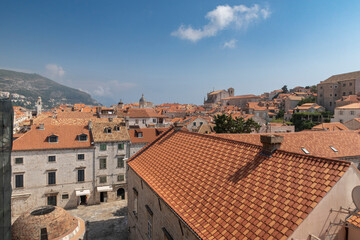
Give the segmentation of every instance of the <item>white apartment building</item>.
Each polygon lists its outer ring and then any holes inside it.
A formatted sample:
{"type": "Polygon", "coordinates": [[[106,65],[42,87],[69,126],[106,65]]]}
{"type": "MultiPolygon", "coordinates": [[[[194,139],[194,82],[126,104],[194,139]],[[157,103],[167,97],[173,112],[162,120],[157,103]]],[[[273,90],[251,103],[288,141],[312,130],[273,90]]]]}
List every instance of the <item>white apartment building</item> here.
{"type": "Polygon", "coordinates": [[[57,126],[40,124],[39,126],[33,125],[30,131],[20,135],[13,143],[13,149],[11,157],[12,165],[12,215],[15,216],[35,207],[45,205],[56,205],[65,208],[70,208],[75,207],[81,204],[94,204],[95,202],[93,175],[93,158],[94,148],[91,144],[89,131],[86,126],[58,125],[57,126]]]}
{"type": "Polygon", "coordinates": [[[353,103],[351,104],[339,107],[336,107],[334,111],[334,118],[331,119],[331,122],[339,122],[344,123],[350,120],[360,117],[360,103],[353,103]]]}

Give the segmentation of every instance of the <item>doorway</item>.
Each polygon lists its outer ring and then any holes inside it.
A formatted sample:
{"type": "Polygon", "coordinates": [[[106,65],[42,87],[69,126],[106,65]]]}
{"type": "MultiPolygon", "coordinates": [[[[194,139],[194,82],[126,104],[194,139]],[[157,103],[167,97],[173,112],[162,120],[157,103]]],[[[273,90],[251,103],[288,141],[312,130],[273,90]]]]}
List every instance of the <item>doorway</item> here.
{"type": "Polygon", "coordinates": [[[100,192],[100,202],[107,202],[107,192],[100,192]]]}
{"type": "Polygon", "coordinates": [[[85,194],[84,196],[80,196],[80,205],[86,205],[87,203],[87,198],[85,194]]]}

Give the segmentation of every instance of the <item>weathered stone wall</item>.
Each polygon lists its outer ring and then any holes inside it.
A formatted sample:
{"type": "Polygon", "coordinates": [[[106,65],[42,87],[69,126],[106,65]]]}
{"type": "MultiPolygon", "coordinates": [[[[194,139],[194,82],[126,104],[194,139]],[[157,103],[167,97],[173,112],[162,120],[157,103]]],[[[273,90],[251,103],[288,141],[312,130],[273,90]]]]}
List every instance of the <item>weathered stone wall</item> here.
{"type": "Polygon", "coordinates": [[[147,239],[148,229],[148,221],[149,213],[145,205],[148,205],[152,212],[152,239],[165,239],[163,229],[164,227],[173,239],[198,239],[194,233],[182,222],[179,219],[165,203],[164,201],[157,196],[145,182],[141,180],[131,168],[129,168],[127,176],[128,176],[128,224],[130,231],[129,239],[135,240],[142,239],[147,239]],[[134,196],[135,198],[134,187],[138,193],[138,209],[137,214],[134,214],[134,196]]]}

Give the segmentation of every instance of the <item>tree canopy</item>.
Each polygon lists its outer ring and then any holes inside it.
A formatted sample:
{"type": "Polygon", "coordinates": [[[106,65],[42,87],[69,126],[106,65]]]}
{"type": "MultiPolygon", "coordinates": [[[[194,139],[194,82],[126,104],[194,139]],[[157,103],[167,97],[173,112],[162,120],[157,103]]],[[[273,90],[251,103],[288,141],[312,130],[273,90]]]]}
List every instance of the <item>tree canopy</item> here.
{"type": "Polygon", "coordinates": [[[257,131],[260,129],[260,125],[257,123],[252,119],[245,120],[244,118],[240,117],[241,118],[237,117],[235,119],[230,115],[228,116],[224,114],[220,115],[216,115],[214,116],[214,120],[216,125],[214,129],[216,133],[250,133],[253,131],[257,131]]]}

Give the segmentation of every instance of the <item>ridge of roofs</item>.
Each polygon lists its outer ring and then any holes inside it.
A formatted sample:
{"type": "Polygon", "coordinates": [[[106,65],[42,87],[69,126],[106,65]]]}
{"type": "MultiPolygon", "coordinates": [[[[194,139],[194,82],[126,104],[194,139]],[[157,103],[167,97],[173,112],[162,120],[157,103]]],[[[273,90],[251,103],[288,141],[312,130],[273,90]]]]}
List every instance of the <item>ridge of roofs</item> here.
{"type": "MultiPolygon", "coordinates": [[[[359,132],[353,131],[308,131],[288,133],[275,133],[284,137],[283,143],[281,145],[280,150],[283,150],[301,154],[305,152],[301,148],[305,148],[311,155],[332,158],[336,158],[350,156],[360,156],[360,148],[356,147],[360,145],[360,136],[359,132]],[[330,146],[334,147],[338,152],[333,151],[330,146]]],[[[271,133],[264,133],[262,134],[256,133],[254,134],[216,134],[216,136],[234,140],[246,142],[258,145],[261,145],[260,139],[260,135],[271,135],[271,133]]]]}
{"type": "Polygon", "coordinates": [[[128,131],[131,141],[131,143],[149,143],[153,141],[160,135],[167,130],[169,129],[165,127],[161,127],[163,128],[145,128],[133,129],[129,129],[128,131]],[[137,137],[136,135],[136,131],[141,131],[142,133],[142,137],[137,137]]]}
{"type": "Polygon", "coordinates": [[[360,108],[360,104],[358,101],[357,103],[353,103],[339,107],[336,107],[336,109],[358,109],[360,108]]]}
{"type": "Polygon", "coordinates": [[[346,126],[339,122],[332,122],[330,123],[322,123],[313,127],[312,129],[320,129],[318,130],[324,129],[328,129],[330,131],[338,131],[349,130],[346,126]]]}
{"type": "Polygon", "coordinates": [[[340,74],[334,75],[325,80],[319,83],[332,83],[340,81],[352,80],[355,79],[360,78],[360,71],[354,71],[356,72],[352,72],[340,74]]]}
{"type": "Polygon", "coordinates": [[[31,130],[23,134],[18,138],[13,141],[13,151],[34,150],[59,149],[87,148],[91,148],[90,135],[89,131],[86,126],[82,125],[45,125],[43,130],[38,129],[33,124],[31,130]],[[58,138],[58,142],[52,143],[48,141],[48,137],[55,134],[58,138]],[[87,134],[87,141],[78,141],[78,135],[82,134],[87,134]]]}
{"type": "Polygon", "coordinates": [[[125,112],[126,115],[132,118],[146,118],[153,117],[168,118],[166,117],[168,116],[157,113],[154,109],[148,109],[138,108],[140,109],[135,108],[131,108],[126,111],[128,112],[125,112]]]}
{"type": "Polygon", "coordinates": [[[120,126],[120,124],[115,122],[94,122],[91,130],[92,135],[94,142],[104,142],[125,141],[129,141],[130,137],[128,132],[125,126],[120,126]],[[110,128],[110,133],[105,132],[105,128],[110,128]],[[118,130],[115,128],[118,127],[118,130]]]}
{"type": "Polygon", "coordinates": [[[311,156],[279,150],[270,157],[261,154],[262,147],[229,139],[183,131],[171,128],[153,142],[141,150],[128,161],[128,165],[192,230],[202,239],[241,239],[246,238],[253,239],[257,238],[264,239],[272,238],[277,239],[287,239],[299,225],[348,169],[351,163],[346,161],[311,156]]]}

